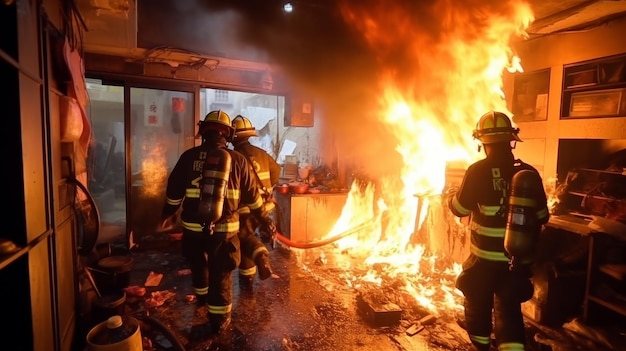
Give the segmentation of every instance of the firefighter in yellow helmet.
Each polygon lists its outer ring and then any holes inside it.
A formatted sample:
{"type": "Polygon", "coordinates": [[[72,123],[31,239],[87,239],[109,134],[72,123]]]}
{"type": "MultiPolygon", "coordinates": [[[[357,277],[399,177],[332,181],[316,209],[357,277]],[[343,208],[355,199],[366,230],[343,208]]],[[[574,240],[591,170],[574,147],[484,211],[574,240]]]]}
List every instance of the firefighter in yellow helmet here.
{"type": "MultiPolygon", "coordinates": [[[[528,252],[513,265],[509,251],[518,252],[513,245],[535,239],[542,226],[549,218],[546,196],[539,174],[535,168],[514,157],[512,150],[517,142],[523,141],[518,137],[519,129],[514,127],[508,116],[502,112],[490,111],[480,118],[472,135],[482,143],[487,157],[469,166],[458,191],[450,197],[449,208],[458,217],[471,216],[471,236],[470,255],[463,264],[463,270],[457,279],[456,287],[464,293],[465,320],[466,328],[473,346],[473,350],[486,351],[490,350],[492,330],[499,350],[522,351],[525,346],[525,333],[521,307],[521,303],[531,298],[533,293],[531,278],[532,252],[528,252]],[[511,182],[519,171],[532,173],[534,182],[530,182],[524,198],[510,196],[511,182]],[[509,198],[524,204],[528,223],[513,223],[517,216],[508,214],[509,198]],[[518,224],[533,224],[527,229],[518,224]],[[523,230],[514,232],[519,227],[523,230]],[[506,234],[512,237],[505,239],[506,234]]],[[[532,242],[527,247],[533,248],[532,242]]]]}
{"type": "MultiPolygon", "coordinates": [[[[271,155],[264,150],[250,143],[249,138],[257,135],[255,128],[247,117],[239,115],[233,119],[234,137],[232,143],[235,150],[240,152],[246,156],[256,174],[266,211],[270,212],[274,210],[275,205],[272,199],[273,188],[279,181],[281,168],[271,155]]],[[[258,269],[258,275],[263,280],[269,278],[272,272],[267,248],[259,240],[255,233],[259,223],[250,213],[250,207],[244,206],[239,209],[241,227],[239,232],[242,252],[242,259],[239,268],[239,280],[240,288],[249,291],[252,287],[253,281],[258,269]]],[[[275,233],[262,233],[263,237],[268,234],[272,237],[275,233]]]]}
{"type": "Polygon", "coordinates": [[[199,302],[204,303],[208,306],[208,316],[212,333],[219,333],[225,330],[230,324],[233,295],[232,271],[240,264],[239,219],[238,208],[243,205],[248,206],[253,214],[266,230],[275,230],[274,223],[265,211],[262,198],[253,173],[246,158],[240,153],[227,148],[227,142],[231,140],[234,134],[229,115],[220,110],[209,112],[203,120],[199,122],[198,136],[202,137],[202,144],[185,151],[180,157],[168,178],[165,203],[162,212],[162,225],[166,226],[181,206],[180,221],[183,227],[182,250],[190,265],[193,288],[199,302]]]}

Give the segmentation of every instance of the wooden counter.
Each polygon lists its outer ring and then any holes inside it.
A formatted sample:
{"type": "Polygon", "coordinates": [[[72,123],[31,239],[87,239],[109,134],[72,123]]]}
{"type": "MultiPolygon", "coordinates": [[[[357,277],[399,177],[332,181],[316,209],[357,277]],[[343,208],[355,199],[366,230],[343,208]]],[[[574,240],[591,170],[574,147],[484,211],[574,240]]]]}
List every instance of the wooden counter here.
{"type": "Polygon", "coordinates": [[[339,218],[346,202],[348,193],[330,193],[308,194],[282,194],[275,192],[274,196],[278,204],[278,220],[279,228],[284,236],[295,242],[308,242],[321,239],[328,234],[339,218]]]}

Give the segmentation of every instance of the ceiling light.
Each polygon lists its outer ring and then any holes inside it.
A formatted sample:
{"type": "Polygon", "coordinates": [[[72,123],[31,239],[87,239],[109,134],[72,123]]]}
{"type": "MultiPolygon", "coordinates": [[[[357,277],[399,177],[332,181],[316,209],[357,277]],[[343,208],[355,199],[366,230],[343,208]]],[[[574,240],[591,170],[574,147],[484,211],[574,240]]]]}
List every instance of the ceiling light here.
{"type": "Polygon", "coordinates": [[[289,2],[288,2],[284,4],[283,7],[284,12],[289,13],[291,13],[293,10],[293,5],[289,2]]]}

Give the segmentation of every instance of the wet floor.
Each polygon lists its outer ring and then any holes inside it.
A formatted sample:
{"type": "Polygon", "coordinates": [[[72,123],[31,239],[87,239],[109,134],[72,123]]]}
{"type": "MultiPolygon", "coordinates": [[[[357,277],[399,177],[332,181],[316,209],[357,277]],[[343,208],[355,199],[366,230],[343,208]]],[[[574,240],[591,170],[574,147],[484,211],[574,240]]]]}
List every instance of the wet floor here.
{"type": "MultiPolygon", "coordinates": [[[[419,309],[403,310],[398,323],[387,323],[399,314],[376,311],[372,314],[360,304],[357,290],[340,282],[341,270],[330,265],[303,265],[301,252],[282,247],[270,250],[272,265],[278,277],[262,281],[256,278],[252,292],[240,290],[234,271],[234,302],[231,328],[224,335],[214,336],[209,335],[205,308],[188,299],[193,293],[187,264],[180,254],[180,241],[164,236],[145,243],[132,251],[133,265],[130,275],[130,286],[145,287],[144,296],[127,296],[125,313],[139,317],[144,338],[144,351],[178,351],[221,350],[244,351],[304,351],[349,350],[378,351],[386,350],[411,351],[447,350],[465,351],[470,349],[469,340],[455,317],[439,318],[424,324],[422,329],[414,333],[417,319],[428,317],[428,312],[419,309]],[[156,286],[145,286],[149,277],[156,277],[156,286]]],[[[558,350],[535,342],[537,328],[528,326],[528,351],[558,350]]]]}
{"type": "MultiPolygon", "coordinates": [[[[298,255],[288,248],[279,247],[270,250],[271,263],[277,276],[263,281],[256,278],[252,293],[239,288],[236,270],[234,274],[234,302],[231,328],[228,334],[218,337],[208,335],[207,308],[187,299],[193,294],[187,264],[180,254],[180,242],[169,238],[169,242],[154,243],[132,252],[133,262],[130,286],[144,286],[151,272],[162,275],[158,286],[146,287],[146,294],[141,297],[127,296],[127,309],[135,313],[147,313],[171,331],[186,350],[231,350],[235,351],[292,350],[361,350],[365,351],[396,350],[446,350],[445,345],[430,345],[428,339],[429,329],[438,327],[434,324],[412,336],[407,336],[406,331],[412,324],[405,319],[388,327],[386,319],[372,319],[357,306],[355,290],[332,282],[324,278],[320,273],[305,267],[299,263],[298,255]]],[[[442,341],[452,350],[466,351],[470,345],[459,326],[454,323],[453,340],[442,341]]],[[[152,350],[175,350],[177,346],[156,332],[151,338],[152,350]]],[[[338,274],[334,270],[328,274],[338,274]]]]}

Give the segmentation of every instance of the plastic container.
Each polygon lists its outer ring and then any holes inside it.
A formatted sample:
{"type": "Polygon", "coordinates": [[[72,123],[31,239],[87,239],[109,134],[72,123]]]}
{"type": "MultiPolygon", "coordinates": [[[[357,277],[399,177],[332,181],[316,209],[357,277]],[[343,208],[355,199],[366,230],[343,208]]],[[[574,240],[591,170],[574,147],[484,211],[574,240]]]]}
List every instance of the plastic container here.
{"type": "Polygon", "coordinates": [[[143,349],[139,321],[133,317],[127,316],[123,317],[119,315],[115,315],[91,329],[87,335],[87,349],[90,351],[142,351],[143,349]]]}

